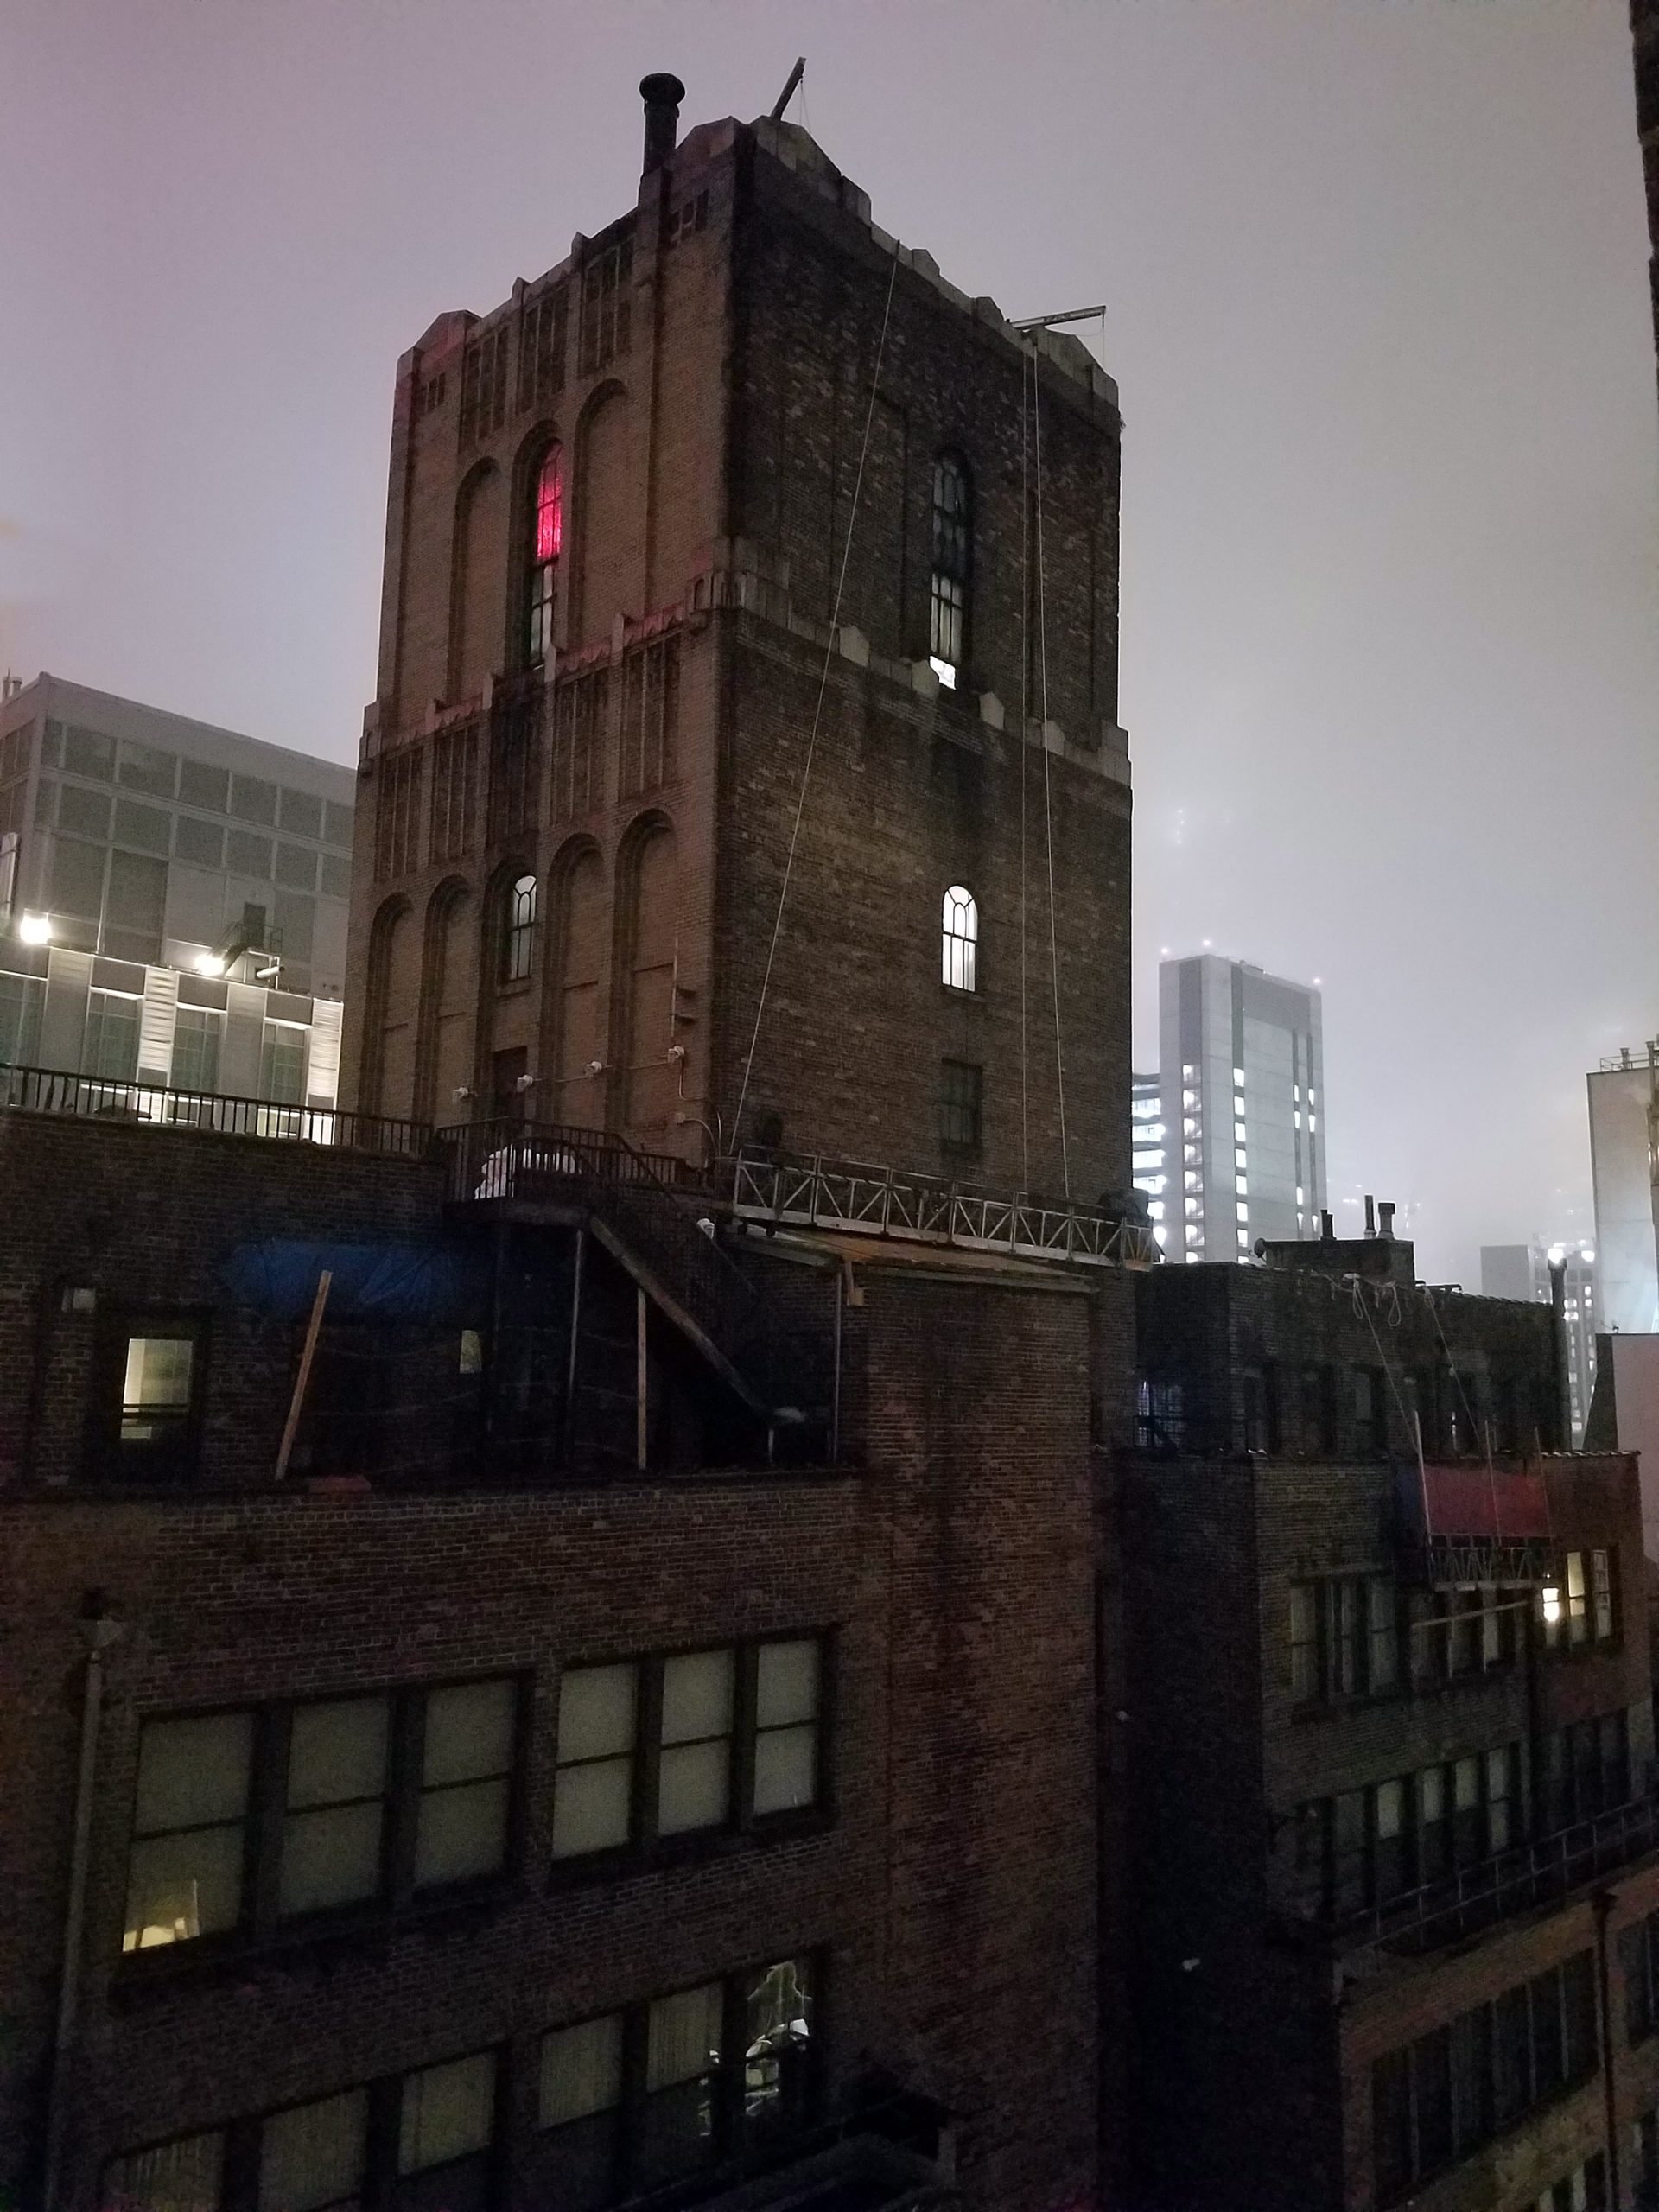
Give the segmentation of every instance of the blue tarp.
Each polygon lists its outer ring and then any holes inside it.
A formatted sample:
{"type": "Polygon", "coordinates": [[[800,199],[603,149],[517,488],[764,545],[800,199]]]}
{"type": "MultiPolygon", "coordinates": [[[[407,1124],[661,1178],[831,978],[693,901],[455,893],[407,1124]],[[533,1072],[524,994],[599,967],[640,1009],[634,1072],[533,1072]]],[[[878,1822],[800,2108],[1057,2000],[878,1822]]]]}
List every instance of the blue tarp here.
{"type": "Polygon", "coordinates": [[[221,1285],[231,1301],[291,1320],[308,1315],[322,1270],[333,1274],[326,1312],[328,1321],[350,1319],[476,1325],[489,1306],[488,1271],[481,1257],[440,1244],[338,1243],[278,1238],[237,1247],[220,1268],[221,1285]]]}

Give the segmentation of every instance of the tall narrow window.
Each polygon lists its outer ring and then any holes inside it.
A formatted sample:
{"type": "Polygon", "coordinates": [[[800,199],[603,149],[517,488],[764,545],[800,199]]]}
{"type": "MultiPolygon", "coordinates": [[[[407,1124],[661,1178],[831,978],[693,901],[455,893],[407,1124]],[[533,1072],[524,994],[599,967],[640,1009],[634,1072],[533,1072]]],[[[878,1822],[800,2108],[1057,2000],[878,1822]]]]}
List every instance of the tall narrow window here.
{"type": "Polygon", "coordinates": [[[946,889],[943,903],[942,980],[947,987],[971,993],[976,988],[977,906],[970,892],[958,884],[946,889]]]}
{"type": "Polygon", "coordinates": [[[514,880],[506,894],[504,912],[499,976],[503,984],[521,982],[530,976],[534,934],[537,913],[537,881],[534,874],[525,874],[514,880]]]}
{"type": "Polygon", "coordinates": [[[563,538],[562,450],[556,444],[550,448],[542,461],[536,480],[531,517],[531,537],[527,577],[526,652],[531,664],[544,664],[552,651],[555,587],[563,538]]]}
{"type": "Polygon", "coordinates": [[[932,665],[943,683],[954,689],[964,658],[971,537],[969,482],[965,468],[956,457],[945,454],[936,460],[933,471],[932,553],[930,614],[930,656],[932,665]]]}

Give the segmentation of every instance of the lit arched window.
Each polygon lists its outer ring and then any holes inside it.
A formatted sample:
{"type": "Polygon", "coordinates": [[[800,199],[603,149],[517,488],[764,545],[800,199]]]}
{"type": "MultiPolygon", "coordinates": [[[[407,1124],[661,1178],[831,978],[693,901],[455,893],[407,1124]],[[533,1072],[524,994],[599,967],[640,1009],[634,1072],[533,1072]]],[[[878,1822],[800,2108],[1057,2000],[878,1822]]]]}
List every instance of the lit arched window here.
{"type": "Polygon", "coordinates": [[[932,665],[944,683],[954,688],[964,658],[971,543],[970,497],[967,473],[960,460],[944,454],[935,461],[933,474],[932,540],[929,652],[932,665]]]}
{"type": "Polygon", "coordinates": [[[977,906],[970,892],[960,885],[949,887],[944,893],[943,904],[942,979],[946,986],[969,993],[976,988],[977,906]]]}
{"type": "Polygon", "coordinates": [[[556,443],[544,454],[537,474],[530,521],[531,529],[527,581],[526,652],[531,664],[542,664],[552,651],[555,587],[563,535],[562,450],[556,443]]]}
{"type": "Polygon", "coordinates": [[[537,914],[537,879],[532,874],[524,874],[512,882],[505,895],[499,977],[503,984],[524,980],[531,972],[533,939],[537,914]]]}

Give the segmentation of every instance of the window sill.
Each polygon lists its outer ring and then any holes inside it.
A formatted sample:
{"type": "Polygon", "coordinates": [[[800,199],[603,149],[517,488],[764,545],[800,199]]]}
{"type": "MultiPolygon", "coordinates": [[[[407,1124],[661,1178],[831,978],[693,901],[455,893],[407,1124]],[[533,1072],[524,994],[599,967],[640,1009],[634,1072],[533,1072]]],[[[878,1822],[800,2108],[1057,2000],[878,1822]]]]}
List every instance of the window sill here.
{"type": "Polygon", "coordinates": [[[496,995],[500,998],[508,998],[528,994],[532,988],[533,976],[527,976],[498,982],[496,986],[496,995]]]}
{"type": "Polygon", "coordinates": [[[515,1877],[505,1874],[426,1893],[394,1910],[383,1904],[353,1906],[283,1923],[266,1935],[233,1933],[165,1944],[121,1955],[111,1981],[111,2010],[122,2010],[178,1985],[204,1979],[244,1979],[265,1968],[291,1973],[299,1966],[325,1966],[342,1955],[379,1950],[416,1928],[426,1934],[449,1923],[463,1926],[497,1910],[524,1888],[515,1877]]]}
{"type": "Polygon", "coordinates": [[[623,1879],[696,1864],[713,1863],[776,1844],[825,1834],[836,1827],[834,1814],[827,1808],[814,1807],[797,1812],[765,1816],[747,1827],[693,1831],[647,1842],[553,1860],[548,1875],[547,1888],[556,1891],[604,1881],[623,1879]]]}

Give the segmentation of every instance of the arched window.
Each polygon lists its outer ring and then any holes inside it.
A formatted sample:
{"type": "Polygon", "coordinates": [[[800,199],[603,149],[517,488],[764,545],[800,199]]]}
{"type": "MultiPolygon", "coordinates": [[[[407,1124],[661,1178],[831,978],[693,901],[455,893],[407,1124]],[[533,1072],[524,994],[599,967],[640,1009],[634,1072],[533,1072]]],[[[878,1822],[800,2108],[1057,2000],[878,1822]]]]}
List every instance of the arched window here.
{"type": "Polygon", "coordinates": [[[970,493],[966,468],[954,455],[942,454],[935,461],[933,473],[932,550],[930,614],[930,659],[941,681],[953,689],[964,658],[971,547],[970,493]]]}
{"type": "Polygon", "coordinates": [[[521,981],[531,974],[533,940],[537,915],[537,880],[529,873],[512,881],[505,894],[498,978],[503,985],[521,981]]]}
{"type": "Polygon", "coordinates": [[[943,904],[942,979],[946,987],[973,993],[976,987],[977,907],[971,893],[958,884],[945,890],[943,904]]]}
{"type": "Polygon", "coordinates": [[[536,478],[530,521],[530,539],[527,578],[526,653],[530,664],[542,664],[552,652],[556,579],[563,541],[563,484],[561,448],[555,443],[545,453],[536,478]]]}

